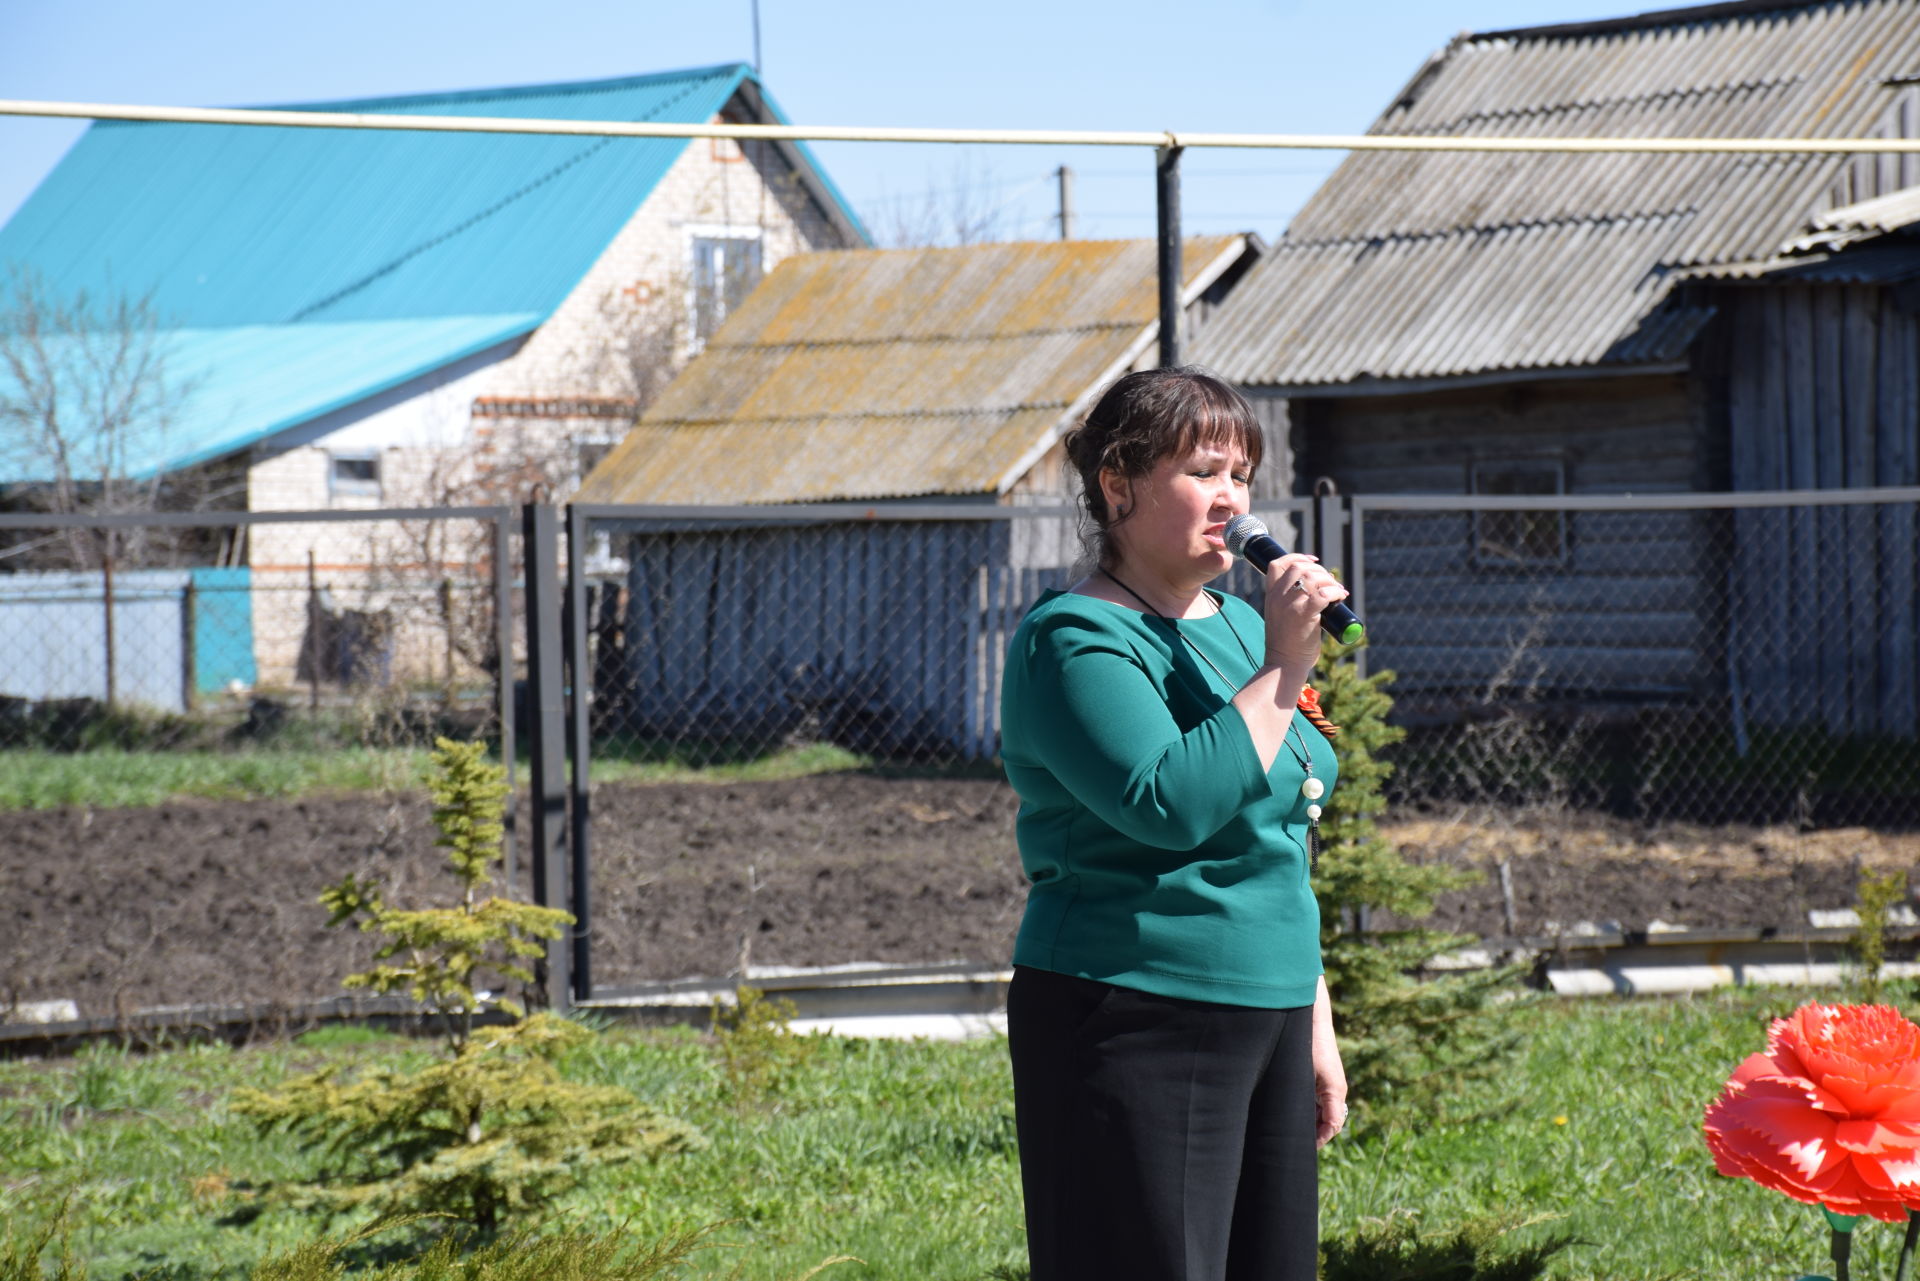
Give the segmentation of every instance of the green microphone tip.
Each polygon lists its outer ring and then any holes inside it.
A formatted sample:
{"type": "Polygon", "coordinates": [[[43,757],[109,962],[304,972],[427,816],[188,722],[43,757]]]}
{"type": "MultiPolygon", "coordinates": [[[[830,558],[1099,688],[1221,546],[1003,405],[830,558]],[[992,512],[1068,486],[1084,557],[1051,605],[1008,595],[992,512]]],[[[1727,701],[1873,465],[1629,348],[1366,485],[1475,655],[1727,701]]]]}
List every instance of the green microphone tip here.
{"type": "Polygon", "coordinates": [[[1364,625],[1357,621],[1343,628],[1339,638],[1343,645],[1351,646],[1359,642],[1364,634],[1364,625]]]}

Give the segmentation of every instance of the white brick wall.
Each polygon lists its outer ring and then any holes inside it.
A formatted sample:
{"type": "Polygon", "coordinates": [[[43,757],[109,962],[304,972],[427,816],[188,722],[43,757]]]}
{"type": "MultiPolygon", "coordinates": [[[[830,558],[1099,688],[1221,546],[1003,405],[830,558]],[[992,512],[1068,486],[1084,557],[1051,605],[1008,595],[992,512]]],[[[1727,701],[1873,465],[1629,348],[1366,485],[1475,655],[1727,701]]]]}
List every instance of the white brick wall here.
{"type": "Polygon", "coordinates": [[[729,139],[693,139],[638,212],[564,302],[515,358],[498,366],[486,396],[632,395],[636,390],[619,351],[636,321],[649,332],[643,340],[666,348],[673,372],[692,356],[691,248],[694,234],[750,234],[761,239],[763,271],[793,253],[840,246],[837,235],[770,144],[741,144],[729,139]]]}

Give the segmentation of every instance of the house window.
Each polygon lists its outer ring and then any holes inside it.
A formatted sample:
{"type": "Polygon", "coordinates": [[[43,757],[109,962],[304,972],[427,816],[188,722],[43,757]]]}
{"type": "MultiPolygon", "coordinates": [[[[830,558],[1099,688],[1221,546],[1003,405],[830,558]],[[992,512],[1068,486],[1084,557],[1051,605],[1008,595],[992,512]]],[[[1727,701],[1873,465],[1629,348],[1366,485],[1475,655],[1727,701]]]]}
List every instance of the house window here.
{"type": "Polygon", "coordinates": [[[696,341],[703,345],[760,280],[762,272],[761,244],[758,238],[735,236],[695,236],[692,241],[693,318],[696,341]]]}
{"type": "Polygon", "coordinates": [[[378,497],[381,493],[380,462],[378,453],[370,452],[337,452],[329,455],[329,487],[331,496],[369,496],[378,497]]]}
{"type": "MultiPolygon", "coordinates": [[[[1486,567],[1561,565],[1567,560],[1566,515],[1562,510],[1479,511],[1474,513],[1474,556],[1476,564],[1486,567]]],[[[1565,466],[1559,459],[1475,464],[1471,473],[1474,495],[1501,496],[1558,495],[1565,493],[1565,466]]]]}
{"type": "Polygon", "coordinates": [[[576,465],[576,484],[586,478],[614,448],[617,442],[609,440],[580,439],[575,441],[576,465]]]}

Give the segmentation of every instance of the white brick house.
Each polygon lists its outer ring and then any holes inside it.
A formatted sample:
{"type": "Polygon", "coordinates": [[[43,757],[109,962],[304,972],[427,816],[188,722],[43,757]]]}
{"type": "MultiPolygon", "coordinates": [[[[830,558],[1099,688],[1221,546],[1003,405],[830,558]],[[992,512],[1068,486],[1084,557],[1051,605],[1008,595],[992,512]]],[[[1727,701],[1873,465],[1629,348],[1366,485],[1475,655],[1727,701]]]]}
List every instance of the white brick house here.
{"type": "MultiPolygon", "coordinates": [[[[172,365],[196,385],[180,427],[134,465],[162,471],[216,462],[243,472],[250,510],[347,509],[523,500],[535,482],[561,498],[764,272],[793,252],[865,245],[866,232],[803,145],[697,140],[378,132],[106,123],[95,124],[0,233],[0,266],[31,268],[55,290],[144,290],[168,324],[172,365]]],[[[374,611],[471,567],[460,538],[368,524],[254,526],[244,551],[253,575],[255,649],[261,685],[286,685],[312,660],[310,581],[343,605],[374,611]]],[[[610,120],[785,122],[747,66],[735,65],[614,80],[320,104],[310,109],[610,120]]],[[[432,636],[407,641],[402,617],[394,676],[432,671],[432,636]]]]}

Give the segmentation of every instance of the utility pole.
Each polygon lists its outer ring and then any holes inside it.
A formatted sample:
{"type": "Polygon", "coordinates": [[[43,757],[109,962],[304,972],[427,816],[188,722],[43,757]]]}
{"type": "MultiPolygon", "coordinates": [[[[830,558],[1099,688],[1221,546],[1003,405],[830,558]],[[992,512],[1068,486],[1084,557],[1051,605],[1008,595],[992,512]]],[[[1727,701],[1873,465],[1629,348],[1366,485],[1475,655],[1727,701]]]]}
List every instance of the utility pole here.
{"type": "Polygon", "coordinates": [[[1064,241],[1073,239],[1075,235],[1075,215],[1073,195],[1073,169],[1062,164],[1057,171],[1059,200],[1059,218],[1060,239],[1064,241]]]}
{"type": "Polygon", "coordinates": [[[1156,183],[1158,234],[1159,318],[1159,364],[1162,369],[1180,364],[1180,299],[1183,276],[1180,205],[1179,161],[1183,149],[1178,147],[1161,147],[1156,150],[1156,183]]]}
{"type": "Polygon", "coordinates": [[[751,0],[753,39],[753,66],[756,79],[764,80],[762,69],[760,12],[759,0],[751,0]]]}

